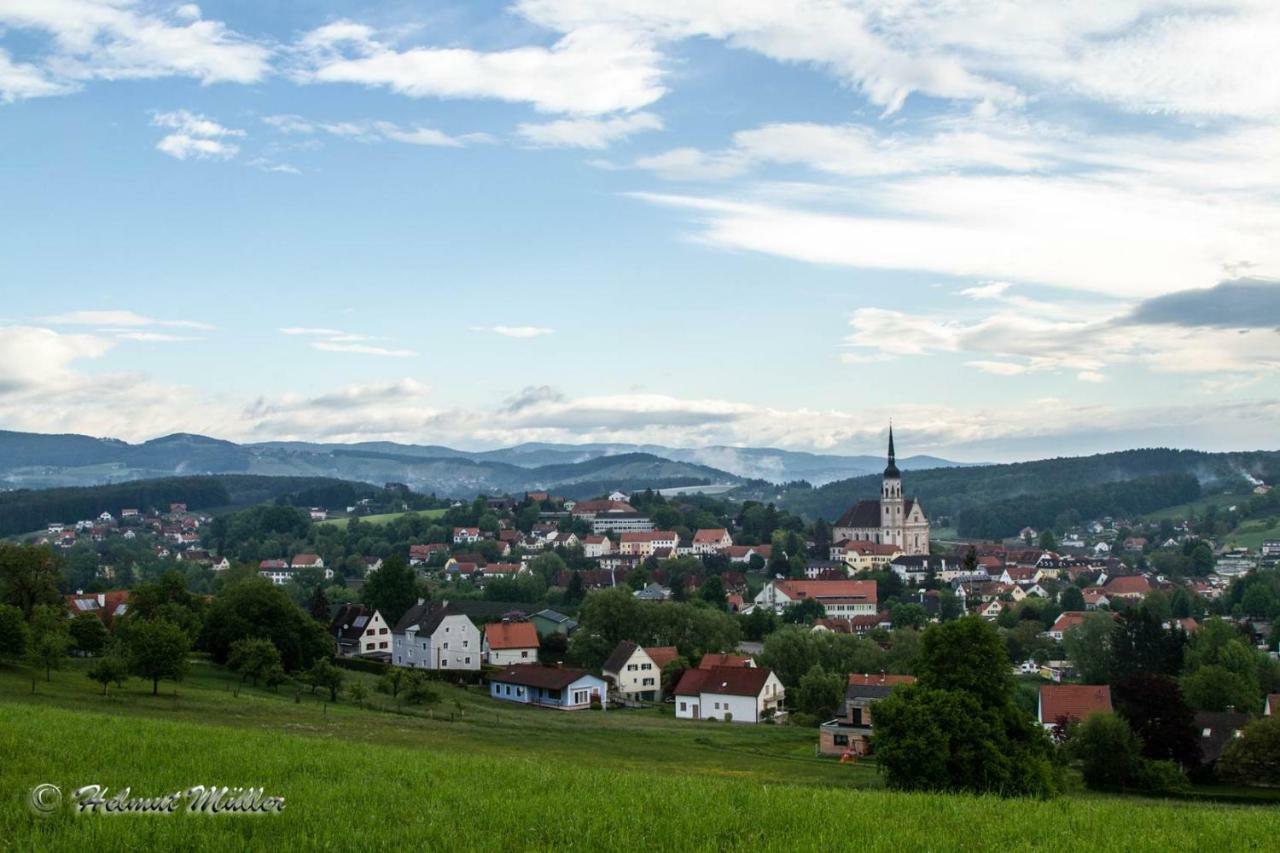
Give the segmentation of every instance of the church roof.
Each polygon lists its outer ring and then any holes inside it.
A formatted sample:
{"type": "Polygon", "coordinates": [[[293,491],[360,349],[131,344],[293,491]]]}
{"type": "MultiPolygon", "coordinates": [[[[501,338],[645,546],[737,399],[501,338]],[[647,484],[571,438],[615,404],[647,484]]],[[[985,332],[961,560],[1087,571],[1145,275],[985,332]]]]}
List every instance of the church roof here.
{"type": "MultiPolygon", "coordinates": [[[[834,528],[881,528],[881,502],[877,499],[860,501],[844,513],[834,524],[834,528]]],[[[904,519],[910,516],[915,503],[914,499],[905,499],[903,505],[904,519]]]]}
{"type": "Polygon", "coordinates": [[[890,425],[888,445],[888,463],[884,473],[884,478],[900,478],[901,474],[896,465],[896,461],[894,444],[892,427],[890,425]]]}

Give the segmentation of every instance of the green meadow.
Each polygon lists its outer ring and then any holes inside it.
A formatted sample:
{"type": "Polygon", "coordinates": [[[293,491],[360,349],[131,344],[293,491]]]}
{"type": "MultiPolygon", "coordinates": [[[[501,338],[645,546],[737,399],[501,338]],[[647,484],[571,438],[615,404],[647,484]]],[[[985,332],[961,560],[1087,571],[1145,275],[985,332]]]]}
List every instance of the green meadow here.
{"type": "MultiPolygon", "coordinates": [[[[413,511],[358,516],[361,522],[371,524],[384,524],[390,521],[404,517],[416,515],[429,520],[442,517],[445,513],[444,509],[413,511]]],[[[324,520],[318,523],[337,527],[345,528],[350,520],[349,516],[324,520]]]]}
{"type": "Polygon", "coordinates": [[[187,682],[163,685],[159,697],[135,680],[105,699],[77,667],[54,673],[54,681],[32,684],[27,670],[0,669],[0,847],[35,850],[422,849],[846,849],[897,850],[1030,849],[1189,850],[1209,845],[1226,850],[1274,849],[1276,816],[1266,808],[1073,795],[1046,802],[885,792],[870,764],[851,766],[813,756],[811,730],[676,722],[658,711],[562,713],[494,704],[477,690],[441,687],[441,699],[429,710],[395,713],[395,703],[379,694],[377,709],[326,703],[306,692],[245,689],[208,664],[197,664],[187,682]],[[67,806],[50,816],[37,816],[24,804],[28,790],[37,783],[57,784],[65,794],[90,783],[151,798],[196,785],[257,786],[287,802],[280,815],[76,815],[67,806]]]}

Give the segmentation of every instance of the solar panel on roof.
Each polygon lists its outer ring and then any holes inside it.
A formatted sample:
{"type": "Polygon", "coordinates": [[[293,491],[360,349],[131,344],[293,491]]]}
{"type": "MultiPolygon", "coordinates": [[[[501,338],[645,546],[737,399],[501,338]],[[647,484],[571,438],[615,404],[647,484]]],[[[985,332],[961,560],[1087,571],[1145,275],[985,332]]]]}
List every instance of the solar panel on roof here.
{"type": "Polygon", "coordinates": [[[366,625],[368,621],[368,616],[362,615],[357,617],[354,624],[358,628],[362,628],[366,625]]]}

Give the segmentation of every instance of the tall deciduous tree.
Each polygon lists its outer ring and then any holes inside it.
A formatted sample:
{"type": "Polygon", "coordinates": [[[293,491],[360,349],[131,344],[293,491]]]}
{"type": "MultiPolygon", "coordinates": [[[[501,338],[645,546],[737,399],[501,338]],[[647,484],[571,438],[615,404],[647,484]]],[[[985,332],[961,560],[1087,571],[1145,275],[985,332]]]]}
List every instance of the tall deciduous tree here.
{"type": "Polygon", "coordinates": [[[394,625],[415,603],[418,597],[417,585],[414,573],[401,557],[395,555],[386,559],[381,568],[369,575],[361,592],[363,602],[369,607],[380,612],[389,624],[394,625]]]}
{"type": "Polygon", "coordinates": [[[128,645],[132,671],[140,677],[151,680],[153,684],[153,695],[158,694],[158,684],[161,679],[180,681],[188,672],[190,644],[187,633],[179,626],[167,621],[152,621],[132,625],[128,633],[128,645]]]}
{"type": "Polygon", "coordinates": [[[20,545],[0,542],[0,603],[16,606],[22,611],[24,618],[30,618],[35,607],[42,604],[54,605],[60,603],[59,585],[61,577],[60,561],[51,548],[20,545]]]}
{"type": "Polygon", "coordinates": [[[0,604],[0,660],[16,660],[21,658],[26,654],[30,639],[30,632],[22,612],[18,607],[8,604],[0,604]]]}

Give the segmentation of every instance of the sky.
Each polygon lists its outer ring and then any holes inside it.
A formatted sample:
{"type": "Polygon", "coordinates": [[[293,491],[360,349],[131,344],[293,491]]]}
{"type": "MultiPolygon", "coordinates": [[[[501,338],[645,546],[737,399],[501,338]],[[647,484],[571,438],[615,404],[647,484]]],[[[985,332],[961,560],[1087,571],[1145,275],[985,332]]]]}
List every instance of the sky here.
{"type": "Polygon", "coordinates": [[[835,453],[880,452],[891,418],[900,452],[996,462],[1149,446],[1275,450],[1280,406],[1280,5],[1271,0],[974,1],[958,0],[516,0],[512,2],[233,2],[182,4],[119,0],[0,0],[0,428],[144,440],[181,430],[234,440],[395,441],[481,449],[532,441],[764,446],[835,453]]]}

